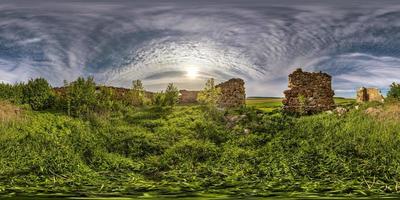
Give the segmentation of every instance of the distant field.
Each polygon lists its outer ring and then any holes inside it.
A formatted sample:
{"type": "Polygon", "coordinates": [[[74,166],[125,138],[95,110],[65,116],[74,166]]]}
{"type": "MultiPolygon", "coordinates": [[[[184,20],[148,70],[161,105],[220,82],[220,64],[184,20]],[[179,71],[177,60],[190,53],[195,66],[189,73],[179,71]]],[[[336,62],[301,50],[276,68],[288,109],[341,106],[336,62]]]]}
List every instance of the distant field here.
{"type": "MultiPolygon", "coordinates": [[[[253,106],[258,109],[266,112],[270,112],[281,108],[282,106],[282,102],[283,98],[279,97],[250,97],[246,99],[246,104],[252,106],[253,106]]],[[[336,104],[341,105],[346,105],[351,104],[355,102],[355,99],[338,97],[334,98],[336,104]]]]}

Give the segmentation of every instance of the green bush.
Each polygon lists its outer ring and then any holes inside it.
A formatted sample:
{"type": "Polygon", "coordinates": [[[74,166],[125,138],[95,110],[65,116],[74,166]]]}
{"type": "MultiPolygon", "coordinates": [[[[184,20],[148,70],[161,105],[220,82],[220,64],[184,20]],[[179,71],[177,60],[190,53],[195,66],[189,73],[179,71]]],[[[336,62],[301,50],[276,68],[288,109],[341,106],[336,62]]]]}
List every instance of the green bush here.
{"type": "Polygon", "coordinates": [[[77,80],[67,85],[65,85],[66,89],[66,97],[65,95],[67,106],[67,112],[69,115],[77,117],[82,116],[86,116],[94,111],[96,104],[97,100],[96,91],[96,85],[94,81],[93,77],[89,77],[86,79],[80,76],[77,80]]]}
{"type": "Polygon", "coordinates": [[[389,99],[396,100],[400,100],[400,84],[394,83],[392,83],[390,87],[390,89],[387,94],[387,98],[389,99]]]}
{"type": "Polygon", "coordinates": [[[178,103],[179,97],[179,92],[177,88],[173,83],[169,83],[165,91],[164,97],[165,105],[170,106],[174,106],[178,103]]]}
{"type": "Polygon", "coordinates": [[[24,98],[23,89],[24,91],[25,84],[23,83],[12,84],[0,83],[0,100],[6,100],[16,104],[22,104],[24,99],[24,98]]]}
{"type": "Polygon", "coordinates": [[[145,96],[145,91],[142,83],[141,80],[136,80],[132,82],[132,88],[129,92],[127,96],[128,97],[128,101],[131,105],[136,106],[143,106],[147,101],[146,97],[145,96]]]}
{"type": "Polygon", "coordinates": [[[23,90],[24,99],[24,103],[25,103],[29,104],[32,108],[34,110],[42,110],[50,107],[53,106],[54,100],[54,94],[51,87],[45,78],[37,78],[37,79],[33,79],[29,80],[23,90]]]}

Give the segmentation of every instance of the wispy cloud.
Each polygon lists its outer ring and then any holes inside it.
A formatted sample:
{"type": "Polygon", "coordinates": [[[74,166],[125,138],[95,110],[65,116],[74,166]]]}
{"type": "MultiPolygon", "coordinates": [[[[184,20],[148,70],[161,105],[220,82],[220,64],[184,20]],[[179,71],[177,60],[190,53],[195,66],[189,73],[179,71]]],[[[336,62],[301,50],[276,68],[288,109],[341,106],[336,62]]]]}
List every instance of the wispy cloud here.
{"type": "Polygon", "coordinates": [[[157,90],[165,86],[166,82],[176,82],[180,87],[200,88],[204,80],[210,77],[214,77],[221,81],[233,77],[241,77],[247,81],[248,95],[280,96],[287,85],[287,75],[298,66],[313,71],[326,71],[333,75],[334,87],[338,94],[351,91],[362,85],[386,88],[390,82],[399,81],[400,73],[399,59],[400,55],[400,7],[390,1],[376,3],[372,1],[340,1],[336,3],[325,1],[237,1],[203,1],[199,3],[189,3],[185,1],[130,1],[126,0],[112,1],[78,1],[68,2],[41,0],[40,7],[37,2],[8,1],[0,4],[0,79],[11,82],[22,81],[32,77],[41,76],[46,78],[56,85],[60,85],[64,79],[71,80],[79,76],[93,75],[101,83],[128,87],[133,79],[143,79],[147,88],[157,90]],[[184,76],[186,68],[198,67],[200,76],[195,80],[187,80],[184,76]]]}

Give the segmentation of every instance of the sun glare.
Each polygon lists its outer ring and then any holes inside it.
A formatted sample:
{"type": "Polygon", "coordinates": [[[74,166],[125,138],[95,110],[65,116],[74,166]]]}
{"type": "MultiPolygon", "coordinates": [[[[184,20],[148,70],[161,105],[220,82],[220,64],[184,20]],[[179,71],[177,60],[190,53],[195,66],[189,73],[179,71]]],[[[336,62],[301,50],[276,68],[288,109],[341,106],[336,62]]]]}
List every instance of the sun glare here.
{"type": "Polygon", "coordinates": [[[186,76],[191,79],[195,79],[198,75],[198,69],[194,67],[189,67],[191,68],[187,68],[186,74],[187,72],[186,76]]]}

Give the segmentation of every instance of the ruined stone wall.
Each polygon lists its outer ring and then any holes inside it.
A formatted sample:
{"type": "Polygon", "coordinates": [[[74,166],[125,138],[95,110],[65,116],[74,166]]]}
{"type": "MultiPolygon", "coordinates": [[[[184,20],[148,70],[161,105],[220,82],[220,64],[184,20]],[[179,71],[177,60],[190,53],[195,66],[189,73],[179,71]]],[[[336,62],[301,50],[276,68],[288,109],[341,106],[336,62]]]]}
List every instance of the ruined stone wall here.
{"type": "Polygon", "coordinates": [[[200,91],[192,91],[184,90],[180,90],[179,93],[180,93],[179,102],[180,103],[184,104],[191,103],[197,103],[197,96],[199,92],[200,91]]]}
{"type": "Polygon", "coordinates": [[[357,96],[356,100],[358,103],[375,101],[382,102],[384,101],[384,97],[383,96],[380,92],[379,89],[375,88],[369,88],[361,87],[357,92],[357,96]]]}
{"type": "Polygon", "coordinates": [[[216,87],[221,88],[221,94],[220,98],[218,102],[219,106],[224,107],[237,107],[245,104],[246,95],[245,92],[244,82],[242,79],[238,78],[233,78],[216,86],[216,87]]]}
{"type": "Polygon", "coordinates": [[[286,111],[293,112],[297,112],[312,113],[334,109],[335,105],[333,97],[334,96],[334,92],[331,87],[331,76],[325,73],[319,72],[320,73],[310,72],[304,72],[300,69],[296,69],[293,73],[289,75],[289,90],[284,90],[285,98],[283,101],[284,109],[286,111]]]}

